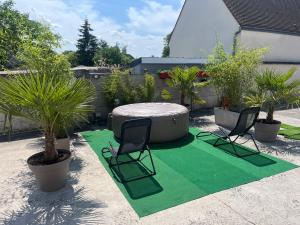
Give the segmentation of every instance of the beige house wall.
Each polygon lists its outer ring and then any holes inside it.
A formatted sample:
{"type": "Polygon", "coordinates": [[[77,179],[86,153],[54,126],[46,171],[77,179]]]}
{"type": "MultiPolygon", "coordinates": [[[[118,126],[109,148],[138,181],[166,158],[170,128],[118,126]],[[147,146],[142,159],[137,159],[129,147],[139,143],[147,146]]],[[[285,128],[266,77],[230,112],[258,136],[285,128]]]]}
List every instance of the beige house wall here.
{"type": "Polygon", "coordinates": [[[231,53],[235,34],[239,29],[239,25],[222,0],[186,0],[171,37],[170,44],[170,57],[200,58],[206,59],[207,57],[212,51],[216,44],[217,39],[221,41],[224,45],[225,49],[228,53],[231,53]]]}
{"type": "MultiPolygon", "coordinates": [[[[268,62],[293,62],[300,63],[300,36],[283,34],[266,32],[262,32],[242,30],[239,36],[240,43],[245,46],[249,48],[255,48],[266,47],[270,49],[264,60],[268,62]]],[[[283,68],[286,66],[282,66],[283,68]]]]}

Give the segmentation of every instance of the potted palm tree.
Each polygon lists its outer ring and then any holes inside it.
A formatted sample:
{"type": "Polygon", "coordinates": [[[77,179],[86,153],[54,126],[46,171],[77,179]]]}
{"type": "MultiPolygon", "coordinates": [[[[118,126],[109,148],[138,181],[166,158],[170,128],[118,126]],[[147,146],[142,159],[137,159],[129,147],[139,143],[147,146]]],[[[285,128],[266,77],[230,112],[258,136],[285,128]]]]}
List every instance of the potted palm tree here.
{"type": "Polygon", "coordinates": [[[258,120],[255,125],[255,136],[257,140],[265,142],[272,142],[276,140],[277,135],[280,128],[281,122],[274,119],[274,115],[275,107],[281,104],[286,104],[290,105],[295,104],[299,104],[300,102],[299,94],[300,80],[290,80],[293,76],[297,68],[293,67],[288,72],[284,73],[275,72],[274,70],[270,70],[268,69],[264,71],[256,77],[256,88],[250,91],[248,95],[245,98],[245,103],[250,106],[259,106],[267,112],[266,118],[258,120]]]}
{"type": "Polygon", "coordinates": [[[5,112],[9,111],[11,115],[21,116],[39,123],[45,136],[45,142],[44,151],[33,155],[27,161],[29,167],[35,175],[40,185],[41,190],[46,191],[54,191],[59,189],[64,186],[68,172],[71,154],[69,150],[65,149],[55,149],[55,137],[58,133],[61,124],[66,125],[70,125],[85,119],[87,115],[92,109],[90,103],[94,100],[95,90],[92,84],[88,81],[84,79],[78,79],[68,76],[52,76],[48,74],[32,73],[27,75],[18,75],[5,78],[0,78],[0,109],[5,112]]]}
{"type": "MultiPolygon", "coordinates": [[[[180,104],[186,106],[188,106],[185,101],[186,97],[189,97],[192,101],[192,103],[201,104],[205,103],[205,101],[198,96],[197,97],[197,93],[196,89],[199,89],[208,85],[208,82],[199,82],[197,81],[199,69],[199,68],[195,66],[187,69],[183,69],[179,67],[173,68],[169,74],[171,78],[167,79],[166,80],[166,84],[171,88],[178,90],[180,94],[180,104]]],[[[172,95],[168,90],[164,89],[163,89],[161,94],[163,99],[166,100],[170,100],[172,99],[172,95]]]]}

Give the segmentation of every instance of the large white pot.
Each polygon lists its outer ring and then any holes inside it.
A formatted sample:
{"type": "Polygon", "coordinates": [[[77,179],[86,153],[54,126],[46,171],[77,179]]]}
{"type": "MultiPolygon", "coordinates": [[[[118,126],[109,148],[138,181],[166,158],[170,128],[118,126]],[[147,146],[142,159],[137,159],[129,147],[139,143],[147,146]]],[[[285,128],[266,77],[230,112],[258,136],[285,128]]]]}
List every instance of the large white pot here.
{"type": "Polygon", "coordinates": [[[42,191],[51,192],[56,191],[64,187],[67,179],[69,170],[69,166],[71,159],[71,152],[67,150],[58,150],[59,155],[65,155],[64,160],[54,163],[51,164],[37,163],[42,158],[44,153],[42,152],[35,154],[28,159],[27,162],[29,167],[34,174],[39,184],[42,191]]]}
{"type": "Polygon", "coordinates": [[[227,129],[232,130],[235,126],[237,122],[239,117],[239,113],[227,110],[222,109],[224,108],[215,107],[214,109],[215,119],[215,123],[219,126],[223,127],[227,129]]]}

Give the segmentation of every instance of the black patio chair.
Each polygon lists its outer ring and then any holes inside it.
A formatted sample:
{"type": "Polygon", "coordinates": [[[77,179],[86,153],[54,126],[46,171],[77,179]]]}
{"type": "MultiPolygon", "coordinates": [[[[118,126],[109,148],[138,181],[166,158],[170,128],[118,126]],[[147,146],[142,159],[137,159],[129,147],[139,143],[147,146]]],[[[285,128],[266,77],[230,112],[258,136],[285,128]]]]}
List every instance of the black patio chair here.
{"type": "Polygon", "coordinates": [[[156,173],[152,157],[148,143],[150,138],[151,126],[152,122],[150,118],[146,118],[142,119],[129,120],[124,122],[121,127],[121,134],[119,147],[113,147],[110,142],[110,147],[106,147],[102,149],[103,158],[105,153],[110,152],[112,156],[110,158],[108,162],[110,167],[116,167],[119,174],[118,173],[121,182],[127,182],[155,175],[156,173]],[[120,165],[139,162],[143,165],[145,165],[141,163],[141,156],[146,150],[150,158],[151,163],[152,167],[152,171],[144,166],[143,166],[147,171],[147,175],[136,178],[130,179],[125,179],[121,172],[120,165]],[[128,155],[130,160],[128,160],[121,162],[119,158],[122,155],[128,155]],[[134,158],[128,154],[135,152],[140,152],[138,157],[134,158]],[[115,163],[112,162],[113,159],[115,159],[115,163]]]}
{"type": "MultiPolygon", "coordinates": [[[[218,147],[216,146],[226,145],[230,144],[235,152],[236,156],[241,157],[249,156],[254,154],[258,154],[261,152],[260,151],[251,133],[249,133],[250,130],[254,125],[257,120],[260,111],[260,107],[253,107],[251,108],[247,108],[241,111],[237,122],[234,128],[227,134],[224,130],[220,129],[224,134],[224,136],[218,137],[218,138],[213,145],[213,146],[218,147]],[[244,136],[246,135],[250,136],[250,138],[254,143],[257,150],[257,151],[252,154],[242,155],[238,154],[235,144],[238,139],[239,138],[244,136]],[[236,136],[232,141],[231,137],[236,136]],[[224,143],[219,143],[222,139],[224,143]]],[[[208,132],[199,132],[196,136],[197,138],[201,137],[206,136],[208,132]]]]}

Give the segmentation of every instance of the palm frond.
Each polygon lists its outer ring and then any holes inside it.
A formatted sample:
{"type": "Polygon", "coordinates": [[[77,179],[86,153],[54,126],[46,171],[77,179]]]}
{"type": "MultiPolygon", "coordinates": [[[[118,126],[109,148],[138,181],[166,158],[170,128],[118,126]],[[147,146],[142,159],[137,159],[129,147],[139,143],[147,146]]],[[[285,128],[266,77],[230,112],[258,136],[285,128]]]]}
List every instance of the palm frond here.
{"type": "Polygon", "coordinates": [[[57,128],[61,126],[68,126],[84,119],[89,112],[92,111],[92,102],[94,101],[95,93],[95,88],[88,80],[71,78],[66,79],[65,77],[55,78],[42,74],[31,74],[27,75],[20,75],[13,77],[0,79],[0,89],[1,97],[0,110],[16,116],[21,116],[39,123],[42,127],[49,126],[50,122],[52,127],[57,128]]]}
{"type": "MultiPolygon", "coordinates": [[[[194,98],[196,90],[194,89],[199,89],[208,85],[208,83],[206,82],[197,82],[197,73],[198,73],[200,69],[198,67],[194,66],[192,67],[187,69],[183,69],[179,67],[174,68],[171,72],[170,75],[170,79],[166,79],[166,84],[170,87],[175,89],[179,91],[183,97],[182,96],[181,101],[186,97],[194,98]]],[[[162,98],[166,100],[171,100],[172,96],[170,92],[166,90],[163,90],[161,94],[162,98]]],[[[197,103],[203,103],[203,101],[197,101],[197,103]]],[[[185,104],[182,101],[181,104],[185,104]]]]}
{"type": "Polygon", "coordinates": [[[257,76],[256,79],[257,90],[249,93],[244,99],[247,105],[254,106],[261,106],[267,109],[268,112],[272,114],[276,105],[279,104],[285,103],[288,105],[292,105],[296,104],[299,105],[300,101],[300,94],[299,90],[300,84],[300,80],[296,80],[290,81],[294,74],[297,68],[293,67],[285,73],[277,72],[274,70],[267,69],[257,76]]]}
{"type": "Polygon", "coordinates": [[[161,93],[162,98],[165,100],[171,100],[172,99],[172,95],[171,94],[168,90],[164,89],[163,89],[161,93]]]}
{"type": "Polygon", "coordinates": [[[193,101],[193,103],[201,105],[206,103],[207,102],[203,99],[197,96],[194,96],[193,101]]]}
{"type": "Polygon", "coordinates": [[[200,89],[204,87],[206,87],[211,83],[208,81],[206,82],[194,82],[193,86],[197,89],[200,89]]]}
{"type": "Polygon", "coordinates": [[[294,74],[297,70],[297,68],[293,66],[293,67],[290,68],[287,72],[282,74],[283,83],[284,82],[285,82],[289,80],[289,79],[293,77],[294,74]]]}

